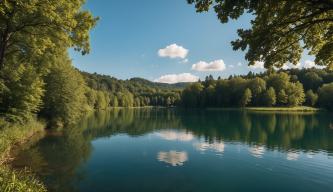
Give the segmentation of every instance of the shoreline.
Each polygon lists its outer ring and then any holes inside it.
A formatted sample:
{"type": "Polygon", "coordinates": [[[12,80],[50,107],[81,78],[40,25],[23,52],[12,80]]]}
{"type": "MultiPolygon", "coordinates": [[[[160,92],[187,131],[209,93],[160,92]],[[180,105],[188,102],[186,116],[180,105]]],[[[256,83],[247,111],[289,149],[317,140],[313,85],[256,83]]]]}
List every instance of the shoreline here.
{"type": "Polygon", "coordinates": [[[224,107],[218,108],[205,108],[208,110],[232,110],[239,111],[237,110],[245,111],[249,111],[266,112],[317,112],[324,111],[323,109],[319,108],[308,107],[304,106],[299,106],[301,107],[255,107],[235,108],[222,108],[224,107]]]}

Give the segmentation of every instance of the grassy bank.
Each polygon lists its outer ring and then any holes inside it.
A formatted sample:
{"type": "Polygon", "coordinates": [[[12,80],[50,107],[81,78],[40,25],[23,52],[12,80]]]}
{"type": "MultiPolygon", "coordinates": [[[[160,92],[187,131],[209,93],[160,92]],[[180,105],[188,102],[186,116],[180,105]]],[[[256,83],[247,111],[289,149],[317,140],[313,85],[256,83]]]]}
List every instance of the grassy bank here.
{"type": "Polygon", "coordinates": [[[12,124],[0,119],[0,174],[0,191],[7,192],[35,192],[46,191],[45,187],[35,178],[31,172],[24,170],[16,171],[5,165],[5,164],[10,158],[10,153],[12,149],[16,146],[23,144],[29,141],[31,137],[37,133],[43,132],[45,127],[45,123],[40,122],[36,120],[32,120],[24,124],[12,124]]]}
{"type": "Polygon", "coordinates": [[[309,107],[305,106],[299,106],[297,107],[251,107],[245,108],[245,110],[254,111],[284,111],[289,112],[287,111],[296,112],[314,112],[322,110],[318,108],[309,107]]]}
{"type": "Polygon", "coordinates": [[[323,109],[310,107],[304,106],[299,106],[297,107],[254,107],[236,108],[206,108],[209,110],[237,110],[254,111],[260,111],[283,112],[316,112],[321,110],[323,109]]]}

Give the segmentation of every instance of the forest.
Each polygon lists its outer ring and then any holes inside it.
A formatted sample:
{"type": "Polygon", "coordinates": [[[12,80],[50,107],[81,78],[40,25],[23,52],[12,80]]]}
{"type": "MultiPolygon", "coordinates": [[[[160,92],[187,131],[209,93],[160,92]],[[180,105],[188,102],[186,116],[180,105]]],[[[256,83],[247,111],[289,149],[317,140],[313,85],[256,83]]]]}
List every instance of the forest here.
{"type": "Polygon", "coordinates": [[[312,68],[310,69],[294,69],[274,71],[275,70],[269,70],[263,73],[257,74],[250,72],[247,75],[231,76],[227,79],[222,79],[219,77],[216,81],[211,75],[207,76],[205,80],[197,83],[194,83],[189,86],[182,92],[181,103],[183,107],[245,107],[249,106],[262,107],[271,107],[275,106],[292,107],[304,105],[312,107],[318,107],[333,110],[333,101],[330,95],[333,95],[333,71],[312,68]]]}

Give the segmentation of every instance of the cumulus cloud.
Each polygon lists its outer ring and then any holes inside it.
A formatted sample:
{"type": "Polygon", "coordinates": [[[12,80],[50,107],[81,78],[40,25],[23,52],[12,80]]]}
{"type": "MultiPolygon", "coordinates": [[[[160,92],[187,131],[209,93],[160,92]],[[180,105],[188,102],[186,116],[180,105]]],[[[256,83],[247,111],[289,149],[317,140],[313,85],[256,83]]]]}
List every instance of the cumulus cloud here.
{"type": "Polygon", "coordinates": [[[229,68],[234,68],[234,65],[228,65],[229,68]]]}
{"type": "Polygon", "coordinates": [[[161,57],[178,58],[185,59],[189,51],[183,47],[176,44],[172,44],[162,49],[159,49],[158,54],[161,57]]]}
{"type": "Polygon", "coordinates": [[[248,66],[252,69],[264,69],[264,62],[260,61],[255,61],[254,65],[248,66]]]}
{"type": "Polygon", "coordinates": [[[197,63],[192,65],[192,70],[201,71],[222,71],[226,69],[226,66],[223,60],[214,60],[216,61],[209,62],[209,63],[204,61],[200,61],[197,63]]]}
{"type": "Polygon", "coordinates": [[[182,82],[195,82],[199,80],[199,77],[196,76],[189,73],[182,73],[180,74],[170,74],[164,75],[160,77],[159,78],[154,80],[155,82],[166,83],[170,84],[182,82]]]}

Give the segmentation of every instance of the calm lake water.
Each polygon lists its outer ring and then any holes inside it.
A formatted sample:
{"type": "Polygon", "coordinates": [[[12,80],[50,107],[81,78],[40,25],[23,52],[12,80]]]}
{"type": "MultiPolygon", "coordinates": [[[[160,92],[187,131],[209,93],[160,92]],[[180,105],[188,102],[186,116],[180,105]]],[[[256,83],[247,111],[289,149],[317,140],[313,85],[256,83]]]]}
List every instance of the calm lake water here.
{"type": "Polygon", "coordinates": [[[185,192],[252,191],[333,191],[333,115],[326,113],[311,114],[301,113],[269,113],[211,110],[145,109],[124,109],[97,113],[86,119],[72,129],[68,129],[62,134],[53,134],[42,139],[28,149],[22,149],[13,164],[17,167],[28,166],[37,173],[46,184],[50,191],[107,191],[124,192],[131,191],[158,192],[162,191],[171,192],[176,191],[185,192]]]}

